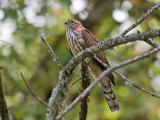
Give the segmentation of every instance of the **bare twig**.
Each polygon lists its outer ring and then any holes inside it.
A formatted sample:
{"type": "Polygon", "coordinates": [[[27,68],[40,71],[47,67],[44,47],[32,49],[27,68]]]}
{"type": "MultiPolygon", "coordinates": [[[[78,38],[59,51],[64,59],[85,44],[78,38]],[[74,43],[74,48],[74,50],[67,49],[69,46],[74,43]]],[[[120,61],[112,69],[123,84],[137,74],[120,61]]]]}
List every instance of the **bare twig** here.
{"type": "Polygon", "coordinates": [[[4,90],[2,82],[2,80],[1,69],[4,67],[0,67],[0,115],[2,120],[10,120],[9,114],[6,101],[5,96],[4,90]]]}
{"type": "Polygon", "coordinates": [[[55,110],[51,107],[37,95],[30,86],[25,79],[23,73],[21,71],[20,74],[26,85],[28,89],[34,98],[46,107],[52,110],[55,110]]]}
{"type": "Polygon", "coordinates": [[[73,85],[82,79],[82,77],[79,78],[69,85],[69,87],[73,86],[73,85]]]}
{"type": "Polygon", "coordinates": [[[138,89],[150,95],[151,96],[157,97],[160,98],[160,95],[158,95],[154,93],[150,92],[139,86],[134,83],[127,78],[125,78],[127,77],[115,71],[113,71],[113,72],[122,78],[126,83],[126,84],[130,84],[129,85],[138,89]]]}
{"type": "MultiPolygon", "coordinates": [[[[118,71],[113,70],[114,73],[120,77],[127,83],[131,86],[136,88],[152,96],[159,96],[154,93],[150,92],[139,86],[134,83],[128,79],[127,79],[125,75],[124,77],[124,75],[117,72],[118,71]]],[[[97,58],[95,54],[94,58],[98,61],[106,68],[110,67],[109,66],[103,62],[98,58],[97,58]]],[[[156,47],[158,44],[155,43],[156,47]]]]}
{"type": "MultiPolygon", "coordinates": [[[[95,85],[106,75],[113,71],[114,70],[115,70],[122,67],[135,62],[139,60],[143,59],[150,56],[151,55],[155,54],[156,52],[160,51],[160,47],[156,47],[158,48],[154,48],[154,49],[139,56],[137,56],[131,59],[125,61],[121,63],[116,65],[113,67],[106,69],[108,70],[103,71],[103,73],[97,78],[96,79],[96,80],[89,85],[84,91],[84,92],[77,97],[63,112],[64,113],[59,114],[56,118],[57,120],[60,119],[75,106],[80,100],[84,98],[95,85]]],[[[160,98],[160,95],[157,95],[153,94],[155,95],[151,94],[155,97],[160,98]]]]}
{"type": "Polygon", "coordinates": [[[131,30],[137,26],[138,25],[144,20],[151,14],[160,7],[160,2],[157,2],[159,3],[154,6],[143,15],[143,16],[130,26],[124,31],[120,34],[120,36],[124,36],[126,34],[131,30]]]}
{"type": "MultiPolygon", "coordinates": [[[[82,75],[81,88],[82,92],[89,86],[90,82],[89,73],[87,64],[85,60],[82,62],[82,67],[81,71],[82,75]]],[[[87,105],[89,93],[81,100],[80,109],[81,107],[81,112],[79,114],[79,120],[86,120],[87,117],[88,105],[87,105]]]]}
{"type": "MultiPolygon", "coordinates": [[[[150,45],[155,48],[160,46],[155,42],[149,38],[145,39],[144,41],[150,45]]],[[[141,33],[141,31],[137,30],[137,33],[141,33]]]]}
{"type": "Polygon", "coordinates": [[[2,42],[10,46],[14,45],[12,44],[2,40],[0,40],[2,42]]]}
{"type": "Polygon", "coordinates": [[[50,45],[49,47],[49,45],[42,36],[40,36],[43,42],[44,42],[48,49],[49,53],[51,53],[51,54],[57,62],[59,67],[62,69],[63,69],[63,65],[61,63],[59,59],[56,55],[51,47],[50,45]]]}
{"type": "Polygon", "coordinates": [[[145,42],[146,42],[155,48],[159,46],[157,43],[150,39],[146,39],[145,42]]]}

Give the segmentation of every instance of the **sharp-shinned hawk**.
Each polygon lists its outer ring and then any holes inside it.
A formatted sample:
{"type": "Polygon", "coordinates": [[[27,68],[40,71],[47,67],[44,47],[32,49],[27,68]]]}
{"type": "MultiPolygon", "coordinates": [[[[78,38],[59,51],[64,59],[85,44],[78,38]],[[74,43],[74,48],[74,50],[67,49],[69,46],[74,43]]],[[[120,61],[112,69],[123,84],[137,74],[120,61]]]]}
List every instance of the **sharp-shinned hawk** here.
{"type": "MultiPolygon", "coordinates": [[[[92,46],[95,46],[99,41],[96,36],[84,27],[78,20],[72,19],[68,19],[65,23],[67,27],[66,34],[67,39],[68,43],[68,46],[70,50],[72,55],[75,56],[80,52],[86,48],[88,48],[92,46]]],[[[111,87],[111,86],[116,84],[114,82],[114,78],[112,74],[113,73],[111,73],[106,76],[98,83],[102,89],[105,95],[105,97],[108,103],[110,110],[113,112],[119,111],[119,106],[117,102],[114,94],[111,87]]],[[[104,51],[103,51],[96,53],[94,57],[90,59],[89,66],[90,71],[93,76],[95,79],[107,68],[104,64],[108,66],[109,68],[109,64],[106,58],[104,51]]]]}

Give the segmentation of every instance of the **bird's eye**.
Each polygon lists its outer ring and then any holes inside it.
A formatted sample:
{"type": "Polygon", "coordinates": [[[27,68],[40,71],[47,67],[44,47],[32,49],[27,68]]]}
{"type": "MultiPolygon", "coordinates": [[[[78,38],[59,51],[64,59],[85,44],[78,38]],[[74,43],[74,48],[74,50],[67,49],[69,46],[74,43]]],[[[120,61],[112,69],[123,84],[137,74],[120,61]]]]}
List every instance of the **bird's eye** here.
{"type": "Polygon", "coordinates": [[[74,24],[76,22],[72,21],[71,20],[71,24],[74,24]]]}

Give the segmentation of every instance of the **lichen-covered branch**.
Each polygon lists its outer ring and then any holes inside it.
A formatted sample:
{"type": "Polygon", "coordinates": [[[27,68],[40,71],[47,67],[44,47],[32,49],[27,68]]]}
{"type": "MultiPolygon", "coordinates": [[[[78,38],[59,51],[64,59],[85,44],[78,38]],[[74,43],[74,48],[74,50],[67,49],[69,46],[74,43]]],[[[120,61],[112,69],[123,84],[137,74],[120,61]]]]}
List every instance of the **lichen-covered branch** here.
{"type": "Polygon", "coordinates": [[[83,51],[78,54],[77,56],[73,57],[61,72],[65,73],[60,77],[64,78],[63,77],[67,76],[67,74],[70,74],[77,65],[79,63],[85,58],[91,56],[92,56],[96,53],[100,51],[110,49],[114,47],[119,45],[128,43],[129,42],[133,42],[139,40],[145,41],[146,39],[150,38],[154,38],[160,36],[160,29],[156,29],[158,30],[149,31],[145,32],[135,33],[122,37],[118,37],[106,40],[107,41],[102,41],[98,44],[95,46],[88,48],[87,48],[83,51]]]}
{"type": "Polygon", "coordinates": [[[160,98],[160,95],[158,95],[149,91],[148,91],[141,87],[137,85],[130,80],[125,76],[124,75],[119,73],[115,71],[113,71],[114,73],[123,79],[126,83],[128,85],[132,87],[134,87],[144,92],[145,93],[150,95],[151,96],[155,97],[160,98]]]}
{"type": "Polygon", "coordinates": [[[146,42],[151,45],[151,46],[155,48],[159,46],[157,43],[150,39],[146,39],[145,42],[146,42]]]}
{"type": "MultiPolygon", "coordinates": [[[[156,95],[156,94],[148,91],[141,87],[137,85],[131,81],[125,76],[122,74],[121,74],[114,70],[115,71],[111,71],[123,79],[127,84],[128,85],[136,88],[152,96],[157,97],[158,97],[159,99],[160,95],[156,95]]],[[[94,58],[101,63],[104,67],[108,68],[109,66],[103,62],[98,58],[97,58],[95,54],[94,58]]],[[[152,46],[156,48],[156,47],[160,46],[152,41],[149,42],[153,42],[152,46]]]]}
{"type": "MultiPolygon", "coordinates": [[[[160,51],[160,47],[156,47],[158,48],[155,48],[152,50],[141,55],[135,57],[131,59],[125,61],[121,63],[116,65],[113,67],[111,67],[106,70],[102,72],[100,76],[96,78],[96,80],[89,85],[84,91],[84,92],[77,97],[63,112],[64,113],[59,114],[56,118],[56,120],[59,120],[60,119],[68,112],[82,99],[88,94],[91,89],[93,89],[93,88],[104,76],[117,69],[127,65],[133,63],[137,61],[145,58],[150,56],[151,55],[155,54],[156,52],[160,51]]],[[[160,98],[160,95],[152,94],[152,96],[160,98]]]]}
{"type": "MultiPolygon", "coordinates": [[[[85,60],[82,62],[82,67],[81,71],[82,77],[81,84],[81,88],[82,92],[89,86],[90,82],[89,74],[88,67],[88,66],[85,60]]],[[[89,92],[81,101],[80,105],[81,111],[79,114],[79,120],[86,120],[87,118],[88,104],[87,105],[88,101],[89,92]]]]}
{"type": "MultiPolygon", "coordinates": [[[[114,73],[123,79],[126,83],[128,85],[136,88],[152,96],[157,97],[158,97],[159,99],[160,95],[158,95],[154,93],[148,91],[141,87],[137,85],[131,81],[125,76],[124,75],[117,72],[118,71],[113,70],[112,72],[114,73]]],[[[96,56],[95,54],[94,58],[101,63],[104,67],[108,68],[109,66],[101,61],[100,59],[96,57],[96,56]]],[[[156,49],[156,45],[158,48],[158,44],[157,44],[153,42],[155,44],[153,45],[156,49]]]]}
{"type": "MultiPolygon", "coordinates": [[[[150,38],[143,40],[150,45],[155,48],[158,47],[159,47],[159,45],[151,39],[150,38]]],[[[137,33],[139,33],[141,32],[137,30],[137,33]]]]}
{"type": "MultiPolygon", "coordinates": [[[[49,105],[53,107],[56,105],[59,106],[59,110],[62,110],[60,109],[64,108],[63,103],[67,96],[68,90],[68,84],[70,81],[72,77],[72,72],[75,68],[84,58],[92,56],[96,53],[103,50],[110,49],[114,47],[119,45],[128,43],[129,42],[133,42],[139,40],[145,41],[146,39],[150,38],[154,38],[160,36],[160,29],[156,29],[158,30],[154,30],[145,32],[135,33],[125,36],[122,37],[122,36],[106,40],[107,41],[102,41],[98,44],[95,46],[88,48],[81,52],[76,56],[72,58],[69,62],[59,74],[59,81],[56,87],[53,89],[52,94],[49,100],[49,105]]],[[[50,110],[48,115],[47,113],[47,119],[49,120],[53,119],[52,118],[53,113],[50,110]]]]}
{"type": "Polygon", "coordinates": [[[9,114],[7,106],[7,102],[6,102],[4,90],[2,82],[2,77],[1,73],[2,67],[0,67],[0,115],[2,120],[10,120],[9,114]]]}

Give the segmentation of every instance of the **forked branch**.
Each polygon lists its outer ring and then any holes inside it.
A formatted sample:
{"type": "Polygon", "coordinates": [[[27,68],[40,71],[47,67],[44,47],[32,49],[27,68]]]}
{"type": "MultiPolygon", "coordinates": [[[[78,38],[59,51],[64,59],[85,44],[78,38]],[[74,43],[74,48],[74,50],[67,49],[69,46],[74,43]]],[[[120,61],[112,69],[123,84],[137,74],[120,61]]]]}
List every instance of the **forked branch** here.
{"type": "MultiPolygon", "coordinates": [[[[87,57],[93,56],[96,53],[100,51],[113,48],[115,46],[116,46],[130,42],[133,42],[137,40],[141,40],[144,41],[149,38],[154,38],[158,36],[160,36],[160,29],[155,30],[151,31],[137,33],[133,33],[133,34],[122,37],[118,37],[110,39],[106,41],[102,41],[98,44],[95,46],[88,48],[81,52],[76,56],[72,58],[69,62],[62,70],[59,74],[59,80],[57,86],[53,89],[52,94],[49,100],[49,105],[53,107],[56,105],[59,105],[57,106],[61,107],[63,103],[63,102],[66,97],[68,93],[68,87],[66,87],[70,81],[72,77],[72,72],[75,68],[81,61],[87,57]]],[[[51,120],[53,113],[52,115],[51,110],[47,117],[48,120],[51,120]]],[[[60,109],[62,108],[58,108],[60,109]]]]}
{"type": "MultiPolygon", "coordinates": [[[[138,20],[123,32],[120,35],[120,36],[110,39],[106,40],[107,41],[102,41],[98,44],[95,46],[88,48],[81,52],[71,60],[70,61],[62,70],[59,74],[59,81],[56,87],[53,89],[52,94],[49,100],[49,105],[53,106],[56,105],[61,106],[63,102],[67,95],[68,87],[66,87],[70,81],[72,77],[72,72],[79,63],[87,57],[91,57],[92,56],[96,53],[104,50],[111,49],[116,46],[123,44],[125,44],[129,42],[133,42],[139,40],[144,41],[150,38],[154,38],[158,36],[160,36],[160,29],[144,32],[129,34],[131,35],[123,36],[139,24],[144,20],[156,10],[160,7],[160,1],[159,3],[150,9],[143,17],[138,20]]],[[[94,86],[93,83],[96,84],[95,81],[83,92],[83,94],[74,101],[72,105],[74,106],[76,100],[81,100],[83,96],[86,92],[87,90],[92,88],[94,86]],[[90,86],[93,85],[92,87],[90,86]]],[[[120,67],[122,67],[121,64],[118,64],[118,66],[113,67],[109,69],[106,70],[108,70],[107,73],[111,72],[111,71],[120,67]]],[[[65,110],[59,117],[60,119],[66,111],[70,110],[72,106],[68,106],[67,109],[69,110],[65,110]]],[[[51,120],[52,113],[50,112],[47,117],[49,119],[47,120],[51,120]]],[[[155,46],[152,41],[145,41],[147,42],[152,45],[152,46],[157,47],[157,45],[155,46]]],[[[98,76],[100,77],[96,79],[99,80],[101,76],[98,76]]],[[[157,50],[159,48],[158,46],[157,50]]],[[[130,64],[130,63],[131,62],[127,63],[130,64]]],[[[103,76],[104,72],[102,75],[103,76]]]]}
{"type": "MultiPolygon", "coordinates": [[[[150,56],[151,55],[155,54],[156,52],[160,51],[160,47],[156,47],[158,48],[154,48],[154,49],[139,56],[137,56],[131,59],[125,61],[121,63],[116,65],[113,67],[109,68],[102,73],[96,80],[89,85],[90,86],[86,88],[83,93],[76,98],[63,112],[64,113],[62,113],[55,118],[58,120],[60,119],[68,112],[82,99],[88,94],[91,89],[93,89],[93,88],[104,76],[117,69],[127,65],[135,62],[150,56]]],[[[154,94],[154,97],[156,97],[160,98],[160,95],[158,95],[154,94]]]]}
{"type": "Polygon", "coordinates": [[[155,11],[159,8],[160,8],[160,2],[157,3],[159,4],[157,4],[147,11],[143,16],[130,26],[124,31],[120,34],[120,36],[124,36],[126,34],[138,25],[149,16],[155,11]]]}

